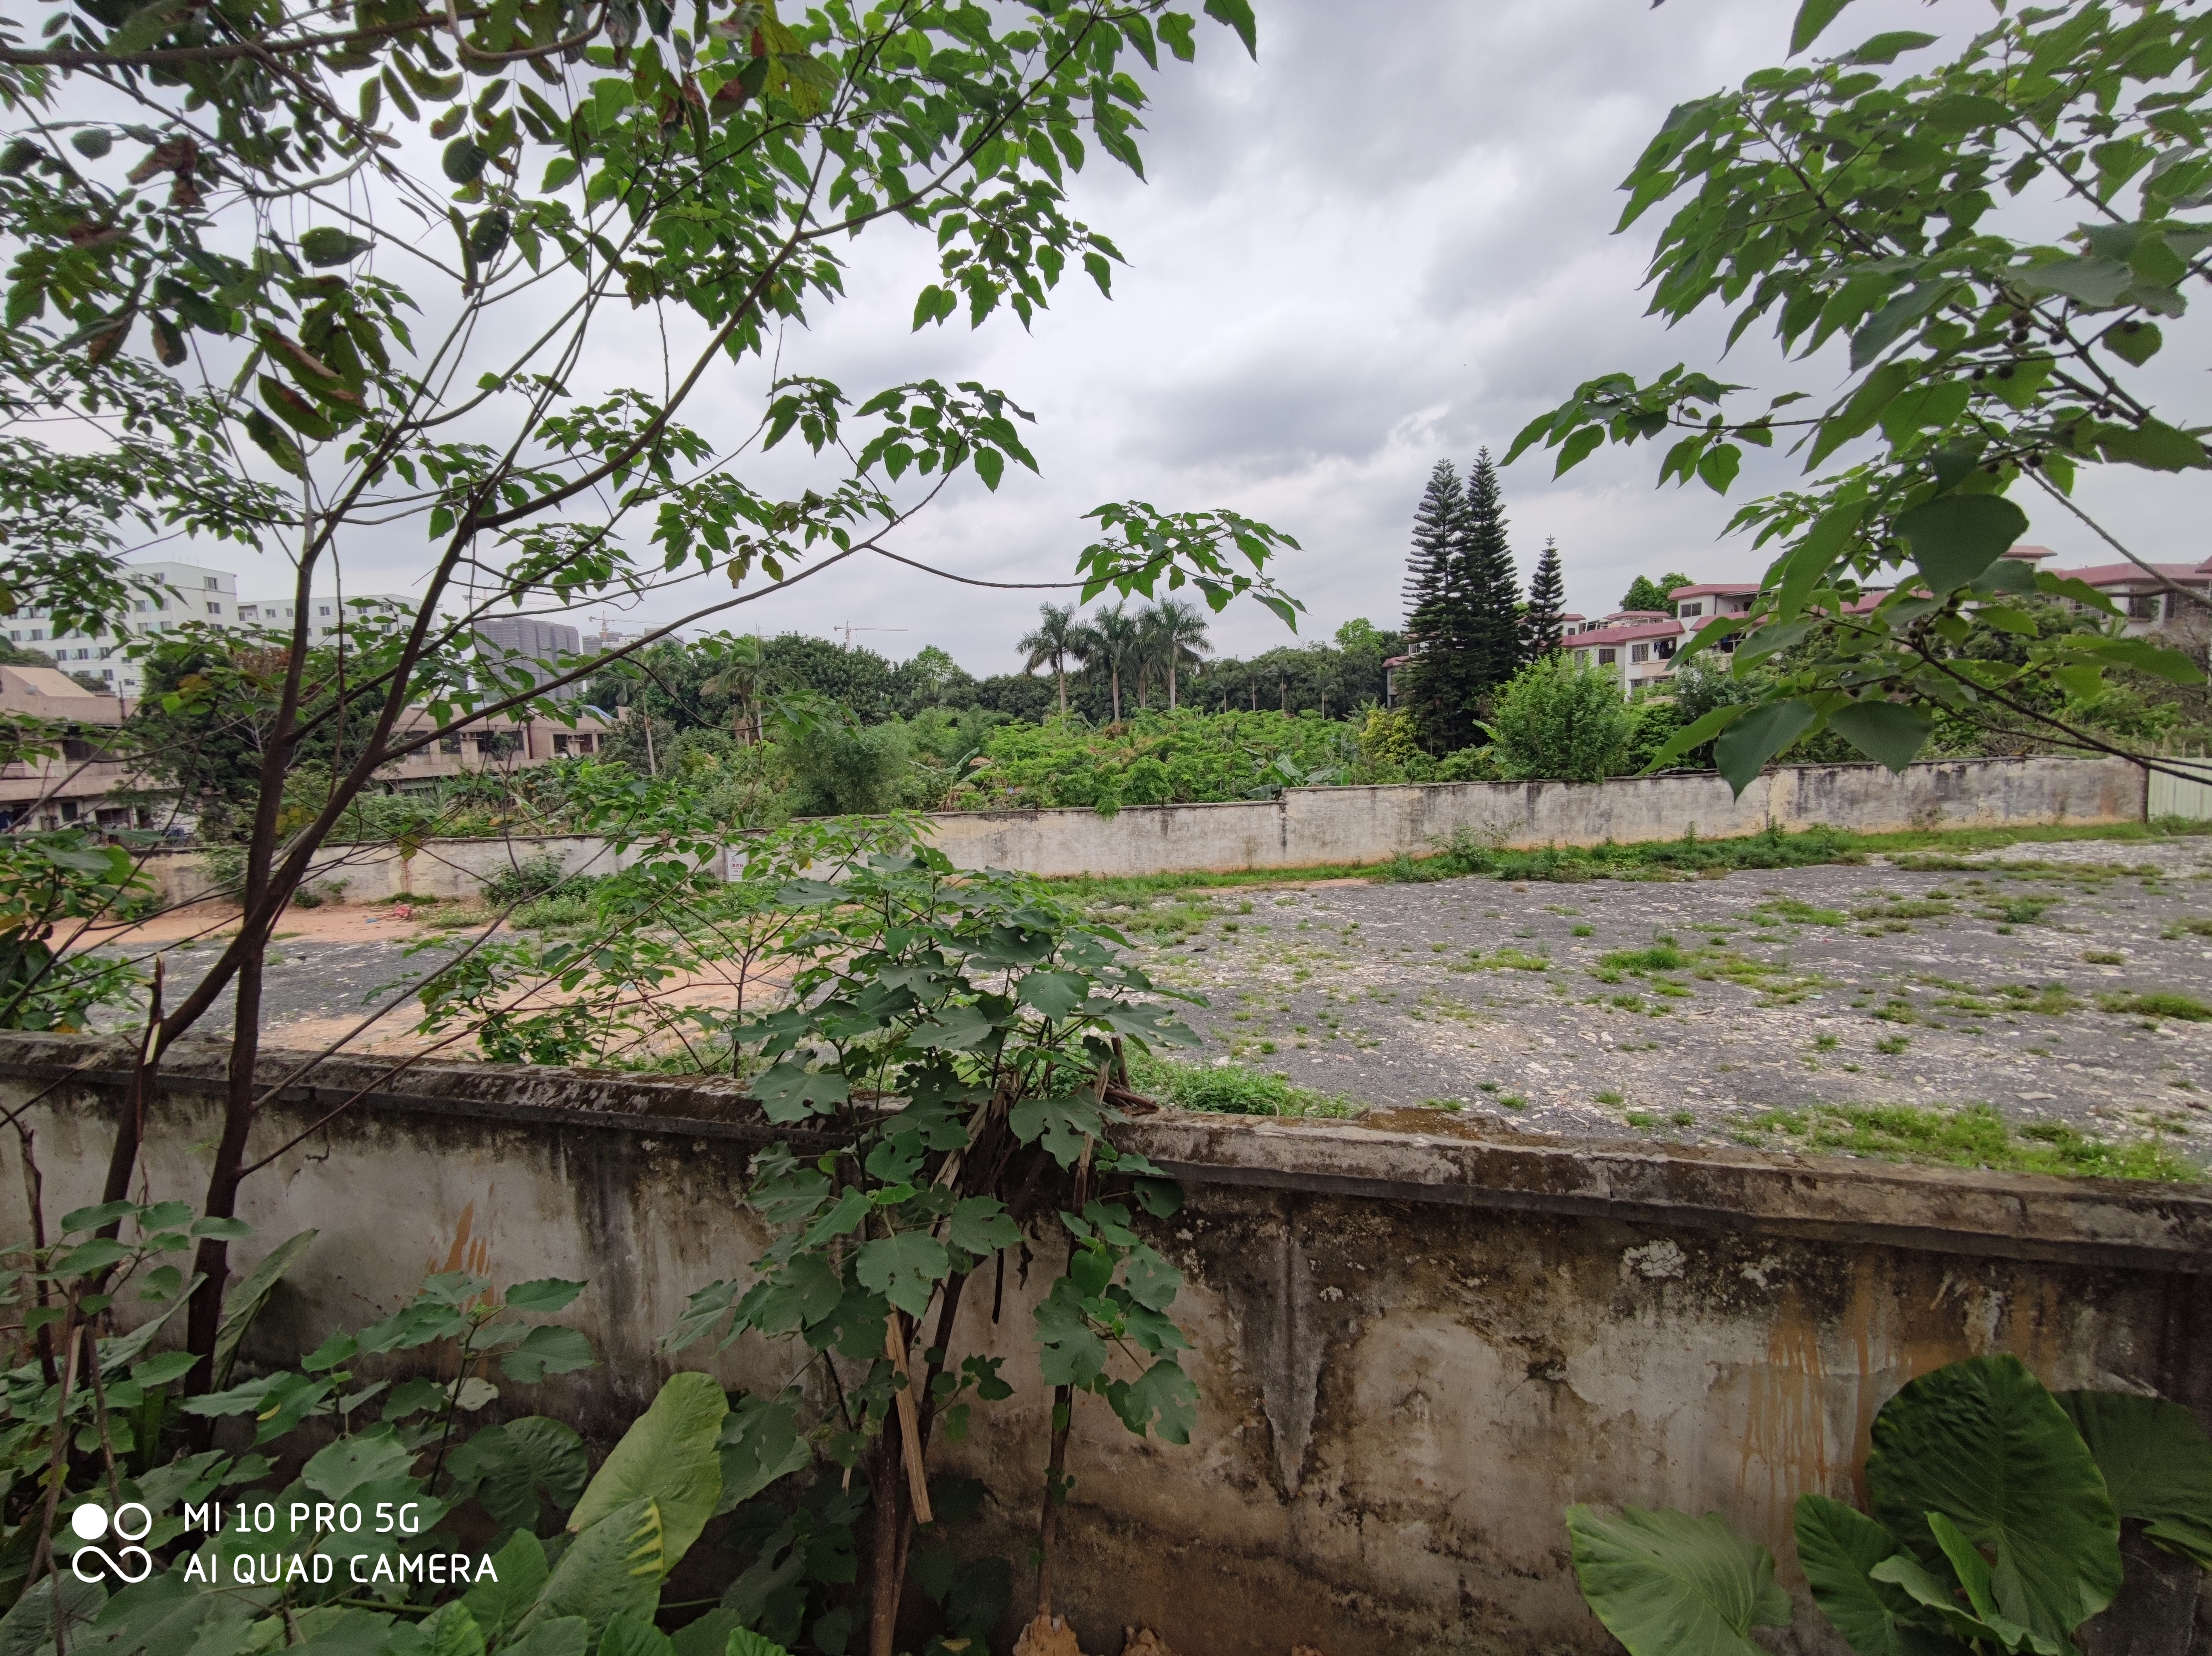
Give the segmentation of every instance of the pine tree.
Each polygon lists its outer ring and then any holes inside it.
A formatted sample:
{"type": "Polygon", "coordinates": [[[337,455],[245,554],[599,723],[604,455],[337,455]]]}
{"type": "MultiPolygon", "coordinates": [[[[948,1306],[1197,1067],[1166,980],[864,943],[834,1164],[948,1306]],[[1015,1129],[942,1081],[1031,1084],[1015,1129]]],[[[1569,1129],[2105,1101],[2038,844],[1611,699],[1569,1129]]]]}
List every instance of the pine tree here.
{"type": "Polygon", "coordinates": [[[1529,584],[1527,604],[1522,618],[1522,645],[1524,660],[1533,662],[1555,654],[1560,649],[1563,636],[1564,591],[1563,569],[1554,541],[1548,538],[1529,584]]]}
{"type": "Polygon", "coordinates": [[[1508,542],[1501,492],[1494,465],[1486,447],[1480,452],[1468,477],[1466,526],[1456,564],[1468,654],[1468,713],[1473,713],[1473,701],[1514,677],[1522,662],[1517,575],[1508,542]]]}
{"type": "Polygon", "coordinates": [[[1413,658],[1400,673],[1400,703],[1411,712],[1424,747],[1440,755],[1469,745],[1473,739],[1471,663],[1462,574],[1467,530],[1467,500],[1457,474],[1448,460],[1434,467],[1418,508],[1405,591],[1407,608],[1405,632],[1413,658]]]}

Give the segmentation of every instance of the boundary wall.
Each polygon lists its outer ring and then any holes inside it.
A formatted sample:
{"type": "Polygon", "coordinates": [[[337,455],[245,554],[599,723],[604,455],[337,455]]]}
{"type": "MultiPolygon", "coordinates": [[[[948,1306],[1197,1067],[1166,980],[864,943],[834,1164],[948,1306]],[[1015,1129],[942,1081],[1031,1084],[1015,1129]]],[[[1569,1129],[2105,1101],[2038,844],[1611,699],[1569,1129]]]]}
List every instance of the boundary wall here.
{"type": "MultiPolygon", "coordinates": [[[[1042,875],[1130,875],[1367,864],[1431,852],[1458,833],[1510,849],[1675,839],[1690,831],[1712,839],[1757,833],[1771,823],[1793,831],[1820,825],[1869,833],[1948,827],[1996,828],[2143,821],[2148,804],[2144,771],[2124,760],[2040,758],[1917,763],[1898,776],[1871,764],[1774,768],[1737,796],[1716,773],[1684,773],[1589,782],[1472,783],[1288,788],[1274,800],[1125,807],[1110,817],[1082,807],[939,813],[930,818],[933,841],[958,868],[1000,868],[1042,875]]],[[[392,847],[334,847],[317,860],[311,886],[345,880],[347,899],[365,902],[405,894],[468,896],[502,870],[538,855],[554,855],[568,872],[611,872],[625,861],[594,836],[556,836],[528,838],[428,840],[405,858],[392,847]]],[[[196,901],[212,890],[198,850],[159,850],[147,864],[168,902],[196,901]]],[[[742,855],[740,842],[721,852],[724,875],[742,855]]]]}
{"type": "MultiPolygon", "coordinates": [[[[1421,1111],[1374,1114],[1356,1123],[1279,1123],[1162,1112],[1116,1132],[1184,1182],[1184,1209],[1147,1229],[1186,1279],[1175,1308],[1201,1400],[1189,1444],[1133,1438],[1095,1398],[1077,1402],[1058,1592],[1089,1650],[1113,1650],[1133,1623],[1206,1656],[1278,1656],[1300,1644],[1340,1656],[1600,1653],[1613,1647],[1576,1592],[1561,1508],[1575,1501],[1718,1512],[1774,1551],[1799,1611],[1777,1652],[1841,1653],[1814,1621],[1789,1535],[1791,1502],[1808,1489],[1853,1501],[1874,1413],[1909,1378],[1968,1354],[2014,1352],[2050,1385],[2150,1391],[2212,1413],[2212,1192],[2185,1188],[1518,1136],[1421,1111]]],[[[240,1211],[258,1232],[233,1257],[240,1273],[280,1239],[318,1232],[255,1325],[247,1355],[290,1355],[396,1309],[429,1272],[465,1267],[504,1283],[553,1274],[589,1281],[573,1312],[603,1362],[536,1389],[510,1386],[485,1417],[546,1411],[579,1421],[601,1449],[673,1367],[708,1367],[731,1385],[823,1385],[799,1352],[749,1338],[721,1355],[702,1343],[672,1358],[657,1343],[696,1287],[745,1272],[768,1239],[736,1198],[751,1153],[775,1137],[726,1082],[341,1058],[270,1102],[255,1141],[273,1149],[359,1092],[360,1100],[246,1183],[240,1211]]],[[[961,1442],[933,1445],[930,1471],[982,1479],[985,1510],[959,1540],[1014,1558],[1019,1604],[1050,1416],[1028,1331],[1048,1271],[1007,1272],[997,1323],[991,1293],[967,1294],[955,1336],[963,1353],[1003,1354],[1016,1391],[961,1442]]],[[[123,1046],[70,1038],[0,1034],[0,1101],[33,1136],[48,1218],[97,1196],[128,1056],[123,1046]]],[[[176,1050],[150,1118],[144,1172],[155,1197],[198,1198],[227,1052],[190,1041],[176,1050]]],[[[2176,1656],[2203,1647],[2194,1568],[2131,1602],[2130,1623],[2094,1623],[2087,1656],[2176,1656]]],[[[18,1135],[0,1135],[0,1221],[19,1235],[26,1218],[18,1135]]],[[[269,1081],[291,1074],[302,1055],[267,1052],[269,1081]]]]}

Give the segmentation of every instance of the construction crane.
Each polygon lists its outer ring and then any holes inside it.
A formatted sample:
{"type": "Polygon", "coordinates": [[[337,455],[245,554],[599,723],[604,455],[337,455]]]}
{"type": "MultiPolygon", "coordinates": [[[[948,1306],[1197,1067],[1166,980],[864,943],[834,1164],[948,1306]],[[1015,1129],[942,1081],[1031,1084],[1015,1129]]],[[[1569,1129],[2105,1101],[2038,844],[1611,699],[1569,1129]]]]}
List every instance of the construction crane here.
{"type": "Polygon", "coordinates": [[[844,647],[849,649],[852,645],[853,635],[857,632],[904,632],[911,630],[904,628],[872,627],[844,624],[834,626],[829,630],[842,632],[844,636],[844,647]]]}

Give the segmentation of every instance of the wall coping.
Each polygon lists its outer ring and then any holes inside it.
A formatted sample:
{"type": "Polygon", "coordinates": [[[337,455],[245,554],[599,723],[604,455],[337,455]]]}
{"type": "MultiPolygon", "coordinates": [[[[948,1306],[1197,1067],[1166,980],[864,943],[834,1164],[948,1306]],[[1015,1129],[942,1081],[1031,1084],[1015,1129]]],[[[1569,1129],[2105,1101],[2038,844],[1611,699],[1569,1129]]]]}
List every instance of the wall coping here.
{"type": "MultiPolygon", "coordinates": [[[[1440,1112],[1380,1111],[1365,1123],[1280,1121],[1164,1111],[1118,1129],[1116,1139],[1181,1180],[1611,1220],[1673,1228],[1765,1233],[1945,1253],[2196,1274],[2212,1272],[2212,1187],[1903,1166],[1831,1156],[1541,1137],[1481,1126],[1440,1112]]],[[[810,1154],[835,1143],[834,1135],[775,1127],[752,1116],[735,1084],[716,1078],[673,1079],[547,1068],[343,1057],[323,1061],[308,1083],[285,1088],[277,1102],[312,1122],[363,1093],[352,1110],[373,1117],[441,1116],[508,1123],[518,1129],[679,1137],[756,1148],[781,1140],[810,1154]]],[[[120,1095],[133,1049],[122,1040],[0,1032],[0,1075],[59,1093],[79,1087],[120,1095]]],[[[224,1088],[229,1047],[219,1040],[186,1040],[173,1050],[161,1071],[166,1089],[214,1094],[224,1088]]],[[[310,1053],[264,1050],[260,1074],[270,1087],[309,1061],[310,1053]]]]}

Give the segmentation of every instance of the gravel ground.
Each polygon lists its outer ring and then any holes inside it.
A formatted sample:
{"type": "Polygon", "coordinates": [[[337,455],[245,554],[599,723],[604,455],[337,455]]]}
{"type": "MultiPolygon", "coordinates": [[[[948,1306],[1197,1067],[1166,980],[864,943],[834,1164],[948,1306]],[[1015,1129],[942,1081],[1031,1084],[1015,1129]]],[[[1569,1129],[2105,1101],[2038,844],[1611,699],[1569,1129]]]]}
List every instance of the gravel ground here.
{"type": "Polygon", "coordinates": [[[2212,1024],[2118,1013],[2115,998],[2166,993],[2212,1002],[2212,841],[2021,844],[1958,867],[1912,868],[1911,858],[1668,881],[1510,884],[1492,879],[1213,892],[1195,931],[1144,953],[1160,981],[1206,994],[1212,1007],[1192,1016],[1216,1062],[1237,1059],[1363,1105],[1443,1105],[1540,1131],[1619,1136],[1624,1127],[1697,1142],[1741,1138],[1760,1112],[1820,1104],[1991,1105],[2016,1123],[2059,1118],[2108,1139],[2148,1134],[2212,1140],[2212,1024]]]}

